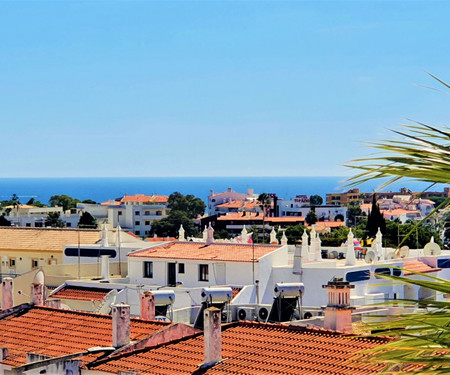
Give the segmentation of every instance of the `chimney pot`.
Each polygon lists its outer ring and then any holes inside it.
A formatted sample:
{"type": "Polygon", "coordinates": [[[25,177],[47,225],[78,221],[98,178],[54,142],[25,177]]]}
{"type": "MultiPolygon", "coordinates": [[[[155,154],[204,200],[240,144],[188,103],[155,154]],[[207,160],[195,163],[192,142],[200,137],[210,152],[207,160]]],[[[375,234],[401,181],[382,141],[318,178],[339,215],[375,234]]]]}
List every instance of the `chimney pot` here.
{"type": "Polygon", "coordinates": [[[3,279],[2,286],[2,304],[1,306],[3,310],[9,309],[13,307],[13,279],[8,277],[3,279]]]}
{"type": "Polygon", "coordinates": [[[141,314],[140,314],[142,319],[150,320],[154,320],[155,318],[155,298],[152,292],[146,291],[140,297],[140,310],[141,314]]]}
{"type": "Polygon", "coordinates": [[[113,347],[121,347],[130,343],[130,306],[125,304],[118,304],[112,306],[112,313],[113,335],[113,347]]]}
{"type": "Polygon", "coordinates": [[[38,282],[34,282],[31,286],[31,302],[35,305],[40,306],[44,305],[44,286],[43,284],[38,282]]]}
{"type": "Polygon", "coordinates": [[[204,315],[204,332],[205,354],[205,360],[204,367],[209,367],[214,365],[222,360],[222,349],[221,326],[221,310],[214,307],[212,307],[205,310],[204,315]]]}

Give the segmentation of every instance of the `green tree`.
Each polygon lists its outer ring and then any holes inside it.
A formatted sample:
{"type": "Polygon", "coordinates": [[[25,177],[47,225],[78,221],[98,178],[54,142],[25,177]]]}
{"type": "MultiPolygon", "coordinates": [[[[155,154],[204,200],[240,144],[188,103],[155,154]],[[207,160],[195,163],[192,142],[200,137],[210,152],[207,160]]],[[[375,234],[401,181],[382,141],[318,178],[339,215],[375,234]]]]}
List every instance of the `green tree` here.
{"type": "Polygon", "coordinates": [[[348,214],[348,221],[347,225],[350,226],[357,225],[361,220],[361,216],[364,216],[362,211],[360,207],[360,202],[358,201],[351,201],[348,207],[347,216],[348,214]]]}
{"type": "Polygon", "coordinates": [[[25,204],[30,205],[37,207],[45,207],[45,205],[39,201],[34,199],[35,198],[30,198],[28,202],[25,204]]]}
{"type": "MultiPolygon", "coordinates": [[[[285,234],[288,240],[288,244],[292,244],[293,245],[298,244],[299,240],[300,241],[303,234],[306,229],[303,225],[295,225],[291,226],[287,226],[285,230],[285,234]]],[[[280,242],[283,232],[284,231],[279,230],[278,230],[277,234],[277,238],[280,242]]]]}
{"type": "Polygon", "coordinates": [[[87,200],[83,200],[82,203],[89,204],[97,204],[97,202],[90,199],[85,199],[87,200]]]}
{"type": "Polygon", "coordinates": [[[62,228],[64,227],[64,223],[60,218],[60,213],[58,212],[49,212],[46,219],[45,220],[45,226],[47,227],[62,228]]]}
{"type": "Polygon", "coordinates": [[[63,194],[64,195],[54,195],[50,197],[49,201],[49,205],[52,207],[57,207],[55,206],[63,207],[64,212],[65,211],[72,208],[75,208],[77,203],[78,203],[82,202],[79,200],[63,194]]]}
{"type": "Polygon", "coordinates": [[[319,195],[314,195],[310,196],[310,205],[313,206],[319,206],[323,204],[323,198],[319,195]]]}
{"type": "Polygon", "coordinates": [[[217,239],[230,239],[231,237],[230,233],[225,229],[223,229],[214,232],[214,238],[217,239]]]}
{"type": "Polygon", "coordinates": [[[174,192],[169,196],[168,203],[168,209],[175,211],[181,211],[185,213],[189,218],[194,219],[204,214],[206,207],[205,203],[199,198],[192,195],[184,195],[178,192],[174,192]]]}
{"type": "Polygon", "coordinates": [[[150,234],[152,236],[155,234],[160,237],[177,237],[180,226],[183,225],[185,232],[185,236],[193,236],[197,234],[193,221],[184,211],[177,211],[173,210],[169,212],[168,216],[160,220],[153,222],[151,227],[150,234]]]}
{"type": "Polygon", "coordinates": [[[376,202],[376,194],[373,194],[373,198],[371,211],[369,213],[367,221],[366,232],[369,237],[374,237],[380,228],[381,233],[384,234],[386,233],[386,222],[383,215],[380,210],[379,206],[376,202]]]}
{"type": "Polygon", "coordinates": [[[318,221],[318,217],[316,213],[314,211],[310,211],[305,218],[305,221],[310,225],[314,224],[318,221]]]}
{"type": "Polygon", "coordinates": [[[0,226],[3,227],[9,227],[11,226],[11,222],[6,219],[2,214],[0,217],[0,226]]]}
{"type": "Polygon", "coordinates": [[[97,222],[96,220],[89,212],[85,211],[80,217],[80,219],[78,225],[79,228],[90,228],[94,229],[97,228],[97,222]]]}

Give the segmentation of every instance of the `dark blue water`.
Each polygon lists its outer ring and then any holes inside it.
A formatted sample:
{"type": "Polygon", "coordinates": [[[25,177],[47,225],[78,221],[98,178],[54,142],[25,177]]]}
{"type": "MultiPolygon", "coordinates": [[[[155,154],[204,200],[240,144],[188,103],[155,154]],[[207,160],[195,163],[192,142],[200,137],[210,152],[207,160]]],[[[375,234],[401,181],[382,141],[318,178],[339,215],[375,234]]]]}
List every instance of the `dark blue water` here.
{"type": "MultiPolygon", "coordinates": [[[[44,203],[48,202],[50,196],[57,194],[65,194],[81,200],[88,199],[100,202],[113,198],[121,197],[125,194],[154,194],[168,195],[175,191],[179,191],[183,194],[192,194],[206,201],[211,189],[219,193],[230,187],[235,191],[246,192],[248,188],[253,188],[256,194],[264,192],[271,193],[276,193],[278,197],[288,199],[300,194],[310,195],[315,194],[321,195],[325,199],[326,193],[341,191],[344,178],[340,177],[189,177],[151,177],[147,178],[0,178],[0,200],[10,199],[13,193],[20,197],[21,202],[25,203],[32,197],[44,203]]],[[[414,191],[422,191],[428,184],[406,181],[392,186],[388,190],[395,190],[404,186],[414,191]]],[[[361,191],[371,192],[379,186],[381,182],[372,182],[360,186],[361,191]]],[[[436,186],[432,190],[443,191],[443,186],[436,186]]]]}

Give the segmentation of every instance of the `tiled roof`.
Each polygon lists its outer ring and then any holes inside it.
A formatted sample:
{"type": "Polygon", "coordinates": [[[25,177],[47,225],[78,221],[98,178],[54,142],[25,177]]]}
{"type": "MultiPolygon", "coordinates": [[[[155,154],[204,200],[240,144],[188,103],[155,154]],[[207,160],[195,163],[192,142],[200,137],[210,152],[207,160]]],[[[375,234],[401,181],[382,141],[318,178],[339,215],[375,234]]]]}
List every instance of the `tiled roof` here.
{"type": "MultiPolygon", "coordinates": [[[[222,361],[201,373],[208,374],[255,374],[268,375],[283,374],[288,375],[327,374],[342,375],[346,374],[357,375],[377,374],[380,368],[379,364],[369,363],[362,361],[346,361],[360,356],[359,351],[370,349],[385,343],[385,339],[350,336],[327,331],[282,325],[244,322],[232,325],[222,331],[222,361]]],[[[120,371],[136,372],[143,375],[150,374],[193,374],[204,361],[204,337],[200,334],[175,343],[147,349],[142,352],[125,355],[91,368],[95,370],[116,374],[120,371]]]]}
{"type": "Polygon", "coordinates": [[[100,203],[102,204],[101,205],[105,206],[108,205],[121,205],[121,203],[122,202],[113,200],[109,200],[105,202],[100,203]]]}
{"type": "MultiPolygon", "coordinates": [[[[435,268],[428,265],[420,261],[408,261],[403,263],[403,269],[416,272],[425,273],[439,271],[442,269],[440,268],[435,268]]],[[[414,273],[405,271],[403,275],[410,275],[414,273]]]]}
{"type": "Polygon", "coordinates": [[[267,222],[279,223],[284,222],[304,222],[305,220],[305,218],[301,216],[288,216],[284,217],[266,217],[265,220],[267,222]]]}
{"type": "Polygon", "coordinates": [[[238,221],[240,220],[244,221],[251,220],[258,220],[262,221],[263,220],[263,216],[260,212],[259,214],[250,212],[245,212],[239,213],[227,213],[218,217],[217,220],[221,221],[228,220],[233,220],[238,221]]]}
{"type": "Polygon", "coordinates": [[[257,201],[230,201],[232,202],[227,202],[219,205],[216,207],[223,208],[236,208],[249,209],[253,209],[261,204],[257,201]]]}
{"type": "Polygon", "coordinates": [[[127,195],[122,198],[121,202],[140,202],[145,203],[149,202],[154,203],[167,203],[169,198],[168,196],[158,195],[151,195],[137,194],[132,196],[127,195]]]}
{"type": "Polygon", "coordinates": [[[345,222],[341,221],[331,221],[333,222],[327,221],[323,221],[325,222],[316,222],[316,223],[312,225],[312,227],[319,228],[333,228],[338,227],[345,226],[345,222]]]}
{"type": "Polygon", "coordinates": [[[49,228],[37,228],[15,227],[0,227],[0,249],[17,250],[37,250],[58,251],[62,252],[65,245],[74,244],[78,243],[78,237],[81,244],[92,244],[97,242],[100,238],[100,230],[88,230],[49,228]]]}
{"type": "Polygon", "coordinates": [[[63,299],[79,300],[92,301],[99,301],[103,300],[106,295],[111,291],[111,289],[74,286],[67,285],[49,297],[63,299]]]}
{"type": "Polygon", "coordinates": [[[134,257],[161,258],[195,260],[229,261],[248,262],[252,262],[254,253],[255,260],[281,247],[279,246],[259,245],[233,244],[215,243],[208,245],[204,243],[182,242],[177,241],[143,250],[139,250],[131,253],[127,256],[134,257]]]}
{"type": "MultiPolygon", "coordinates": [[[[0,346],[9,349],[9,355],[1,362],[7,365],[16,366],[26,364],[26,353],[31,352],[47,356],[54,357],[81,352],[93,347],[107,347],[112,345],[112,319],[111,315],[105,315],[44,307],[34,307],[25,313],[21,312],[8,316],[0,321],[0,346]]],[[[131,340],[137,340],[148,336],[166,327],[167,323],[147,321],[131,318],[131,340]]]]}
{"type": "Polygon", "coordinates": [[[404,214],[413,214],[420,215],[420,211],[418,210],[414,210],[398,209],[395,209],[391,210],[381,210],[381,213],[385,216],[396,216],[404,214]]]}

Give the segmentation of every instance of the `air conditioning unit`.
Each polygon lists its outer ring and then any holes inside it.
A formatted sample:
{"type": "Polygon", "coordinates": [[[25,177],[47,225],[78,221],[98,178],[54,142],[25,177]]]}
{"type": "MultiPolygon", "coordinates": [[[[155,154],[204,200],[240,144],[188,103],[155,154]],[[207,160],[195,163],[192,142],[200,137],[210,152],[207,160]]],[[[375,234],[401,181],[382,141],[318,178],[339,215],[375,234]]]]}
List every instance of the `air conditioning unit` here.
{"type": "Polygon", "coordinates": [[[260,306],[256,308],[257,312],[256,316],[258,321],[261,322],[267,322],[267,320],[269,317],[271,306],[269,305],[265,306],[260,306]]]}
{"type": "Polygon", "coordinates": [[[237,320],[244,321],[254,321],[256,318],[256,311],[255,307],[239,307],[237,310],[237,320]]]}

